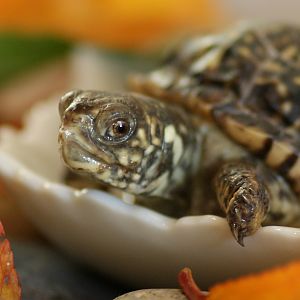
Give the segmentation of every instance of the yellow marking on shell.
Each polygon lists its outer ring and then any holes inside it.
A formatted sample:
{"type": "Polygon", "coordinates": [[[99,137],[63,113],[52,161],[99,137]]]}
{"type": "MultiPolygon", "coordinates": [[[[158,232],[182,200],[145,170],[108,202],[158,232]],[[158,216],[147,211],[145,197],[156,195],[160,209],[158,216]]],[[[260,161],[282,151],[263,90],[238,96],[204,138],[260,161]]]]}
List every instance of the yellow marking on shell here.
{"type": "Polygon", "coordinates": [[[152,83],[158,86],[163,89],[164,89],[170,86],[175,79],[175,74],[176,74],[173,68],[170,67],[166,67],[158,70],[156,70],[150,73],[149,78],[152,83]]]}
{"type": "Polygon", "coordinates": [[[280,96],[284,97],[288,95],[288,89],[287,85],[282,82],[278,82],[276,85],[276,89],[277,91],[280,95],[280,96]]]}
{"type": "Polygon", "coordinates": [[[253,55],[249,48],[244,46],[240,46],[242,47],[238,47],[238,49],[237,49],[239,54],[243,57],[246,58],[253,58],[253,55]]]}
{"type": "Polygon", "coordinates": [[[192,63],[190,67],[190,72],[193,73],[198,73],[202,72],[207,69],[210,68],[216,67],[219,63],[221,59],[223,53],[223,49],[221,48],[216,48],[204,54],[199,58],[192,63]]]}
{"type": "Polygon", "coordinates": [[[184,46],[181,50],[179,54],[181,58],[185,59],[189,57],[191,57],[195,55],[200,55],[208,49],[219,44],[222,44],[224,41],[224,37],[221,35],[206,35],[208,36],[198,37],[191,40],[186,44],[184,46]]]}
{"type": "Polygon", "coordinates": [[[300,128],[300,120],[298,119],[299,120],[295,120],[291,128],[289,128],[293,131],[291,132],[295,132],[295,130],[299,130],[300,128]]]}
{"type": "MultiPolygon", "coordinates": [[[[300,178],[300,158],[298,157],[296,162],[294,164],[290,169],[287,175],[288,175],[289,178],[293,180],[297,180],[299,184],[300,178]]],[[[297,189],[300,189],[300,185],[299,188],[297,189]]]]}
{"type": "Polygon", "coordinates": [[[264,132],[255,127],[251,126],[246,126],[243,124],[241,124],[234,120],[230,118],[226,118],[225,122],[224,123],[224,128],[225,130],[233,139],[237,141],[244,146],[247,146],[250,150],[255,152],[261,150],[266,140],[269,136],[264,132]]]}
{"type": "Polygon", "coordinates": [[[293,44],[292,46],[289,46],[283,50],[281,55],[283,59],[289,60],[293,58],[298,52],[299,50],[297,46],[296,48],[293,44]]]}
{"type": "Polygon", "coordinates": [[[257,78],[255,80],[255,84],[259,85],[263,85],[271,83],[270,82],[270,78],[262,76],[257,76],[257,78]]]}
{"type": "Polygon", "coordinates": [[[151,76],[152,73],[157,72],[155,71],[154,71],[148,76],[134,75],[129,78],[129,84],[131,89],[136,92],[143,93],[150,95],[154,97],[165,97],[167,93],[166,92],[166,85],[165,87],[161,84],[166,84],[166,81],[162,82],[159,79],[159,75],[155,75],[151,76]]]}
{"type": "Polygon", "coordinates": [[[182,156],[183,150],[183,143],[181,137],[178,135],[176,135],[174,140],[173,147],[173,166],[176,166],[180,160],[182,156]]]}
{"type": "Polygon", "coordinates": [[[282,103],[281,106],[281,110],[285,113],[287,114],[291,112],[293,106],[291,102],[290,101],[286,101],[282,103]]]}
{"type": "Polygon", "coordinates": [[[170,143],[174,141],[176,135],[176,131],[174,126],[173,125],[169,125],[165,128],[164,133],[164,139],[166,143],[170,143]]]}
{"type": "Polygon", "coordinates": [[[269,61],[265,64],[265,68],[264,69],[269,71],[272,72],[277,73],[278,71],[278,73],[283,71],[283,67],[279,64],[273,61],[269,61]]]}
{"type": "Polygon", "coordinates": [[[288,147],[288,146],[286,143],[274,140],[271,148],[267,155],[266,159],[266,163],[270,166],[274,168],[278,167],[283,163],[284,163],[287,158],[288,157],[293,153],[292,149],[288,147]]]}
{"type": "Polygon", "coordinates": [[[299,85],[300,85],[300,76],[297,76],[293,78],[293,80],[294,84],[299,85]]]}
{"type": "Polygon", "coordinates": [[[212,110],[214,107],[213,103],[203,101],[202,99],[198,99],[198,102],[196,107],[195,110],[198,114],[205,116],[207,119],[208,120],[212,120],[212,116],[211,114],[212,110]]]}
{"type": "Polygon", "coordinates": [[[176,87],[179,88],[184,88],[190,86],[192,79],[191,81],[191,77],[187,76],[181,76],[177,81],[176,83],[176,87]]]}

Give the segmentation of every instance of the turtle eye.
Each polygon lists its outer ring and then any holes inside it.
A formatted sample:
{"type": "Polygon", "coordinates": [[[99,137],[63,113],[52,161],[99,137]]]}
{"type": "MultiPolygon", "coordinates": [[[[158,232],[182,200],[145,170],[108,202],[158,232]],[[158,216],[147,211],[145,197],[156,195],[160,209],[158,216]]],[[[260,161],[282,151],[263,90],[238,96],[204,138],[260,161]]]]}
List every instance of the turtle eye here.
{"type": "Polygon", "coordinates": [[[106,111],[101,111],[97,117],[95,124],[94,137],[98,140],[103,143],[110,144],[116,144],[124,142],[128,140],[131,136],[135,130],[136,126],[136,120],[130,110],[118,107],[117,111],[115,110],[117,107],[109,107],[109,110],[106,106],[106,111]]]}
{"type": "Polygon", "coordinates": [[[112,123],[107,129],[106,134],[105,132],[106,138],[110,139],[119,139],[125,136],[129,133],[130,128],[130,124],[124,119],[118,119],[112,122],[112,123]]]}

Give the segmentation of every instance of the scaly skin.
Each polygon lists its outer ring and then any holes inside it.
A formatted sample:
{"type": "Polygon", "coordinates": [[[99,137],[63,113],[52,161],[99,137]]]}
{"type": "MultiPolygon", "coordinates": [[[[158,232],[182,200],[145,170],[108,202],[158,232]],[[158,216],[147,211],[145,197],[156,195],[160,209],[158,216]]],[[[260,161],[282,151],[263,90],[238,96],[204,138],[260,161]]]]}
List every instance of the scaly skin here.
{"type": "MultiPolygon", "coordinates": [[[[300,215],[299,204],[283,179],[274,175],[272,171],[260,166],[260,162],[250,157],[247,152],[231,143],[217,128],[207,123],[194,120],[189,114],[179,107],[167,105],[151,98],[136,94],[109,93],[93,91],[73,91],[63,97],[60,104],[60,111],[62,122],[59,134],[62,156],[69,168],[78,173],[88,174],[99,182],[154,201],[158,198],[182,200],[188,203],[201,190],[215,182],[215,191],[213,197],[217,198],[224,213],[235,238],[242,246],[244,237],[254,233],[266,217],[272,222],[272,214],[278,217],[278,209],[282,206],[293,212],[293,217],[286,219],[282,216],[283,222],[289,222],[300,215]],[[199,172],[206,181],[199,182],[199,172]],[[220,142],[223,146],[218,148],[215,141],[220,142]],[[265,187],[270,183],[270,189],[265,187]]],[[[207,201],[209,195],[205,195],[193,201],[207,201]]]]}
{"type": "Polygon", "coordinates": [[[159,197],[172,199],[197,171],[200,152],[200,133],[197,124],[180,108],[168,106],[143,95],[110,93],[94,91],[75,91],[65,95],[62,99],[60,105],[60,110],[62,121],[59,137],[63,159],[73,171],[89,174],[101,182],[137,195],[152,197],[159,197]]]}

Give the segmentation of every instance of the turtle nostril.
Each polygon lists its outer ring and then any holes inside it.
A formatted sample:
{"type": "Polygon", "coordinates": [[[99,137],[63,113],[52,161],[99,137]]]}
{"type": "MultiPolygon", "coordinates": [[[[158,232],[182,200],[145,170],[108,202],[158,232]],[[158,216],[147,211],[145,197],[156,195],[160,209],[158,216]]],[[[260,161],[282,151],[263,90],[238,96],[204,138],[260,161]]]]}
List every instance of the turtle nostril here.
{"type": "Polygon", "coordinates": [[[73,101],[81,92],[80,90],[73,90],[66,93],[66,94],[61,97],[59,104],[59,113],[61,117],[63,116],[65,111],[73,101]]]}

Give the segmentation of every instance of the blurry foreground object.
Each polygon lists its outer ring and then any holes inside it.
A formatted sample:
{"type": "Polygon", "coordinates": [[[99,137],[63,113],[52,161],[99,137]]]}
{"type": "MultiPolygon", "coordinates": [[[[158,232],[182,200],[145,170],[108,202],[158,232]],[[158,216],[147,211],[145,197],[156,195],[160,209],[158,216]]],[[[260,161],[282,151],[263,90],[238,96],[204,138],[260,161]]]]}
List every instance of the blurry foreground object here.
{"type": "Polygon", "coordinates": [[[187,268],[183,269],[179,274],[178,278],[182,291],[173,289],[147,290],[142,290],[134,292],[121,296],[116,299],[123,300],[134,300],[138,299],[149,300],[158,300],[162,299],[167,300],[172,299],[185,300],[183,299],[192,300],[250,300],[254,299],[259,300],[266,300],[283,299],[287,300],[300,299],[300,287],[299,283],[300,267],[300,262],[298,261],[284,266],[275,268],[256,275],[245,276],[238,279],[232,280],[222,283],[217,284],[211,288],[209,293],[202,292],[195,283],[192,276],[191,270],[187,268]]]}
{"type": "Polygon", "coordinates": [[[1,0],[0,7],[2,14],[0,20],[0,28],[18,30],[28,32],[48,32],[73,39],[78,40],[95,42],[103,46],[134,50],[152,46],[173,35],[187,31],[211,28],[216,26],[222,22],[223,18],[217,5],[214,0],[193,0],[177,1],[167,0],[163,1],[157,0],[146,0],[142,1],[134,0],[125,1],[121,0],[90,0],[73,2],[68,0],[57,1],[49,0],[42,1],[32,0],[1,0]]]}
{"type": "Polygon", "coordinates": [[[246,300],[254,299],[258,300],[262,300],[285,299],[285,300],[300,299],[300,287],[299,283],[300,269],[300,261],[298,261],[284,266],[275,268],[256,275],[251,275],[243,277],[239,279],[229,281],[216,285],[210,289],[210,294],[207,300],[237,300],[241,299],[246,300]]]}
{"type": "Polygon", "coordinates": [[[21,241],[12,241],[12,246],[14,251],[15,265],[19,275],[19,279],[22,285],[22,300],[100,300],[113,299],[117,295],[126,291],[125,288],[115,283],[96,273],[90,271],[84,268],[75,262],[54,249],[51,246],[35,242],[21,241]]]}
{"type": "Polygon", "coordinates": [[[13,253],[12,253],[9,241],[5,237],[5,233],[2,225],[0,222],[0,240],[1,238],[0,245],[0,300],[19,300],[21,296],[21,289],[19,285],[18,277],[14,266],[13,253]]]}
{"type": "Polygon", "coordinates": [[[24,239],[31,239],[29,240],[36,239],[41,240],[41,236],[37,230],[29,220],[25,217],[23,212],[18,206],[16,201],[6,190],[0,181],[0,221],[4,224],[6,233],[9,239],[13,238],[24,239]]]}

